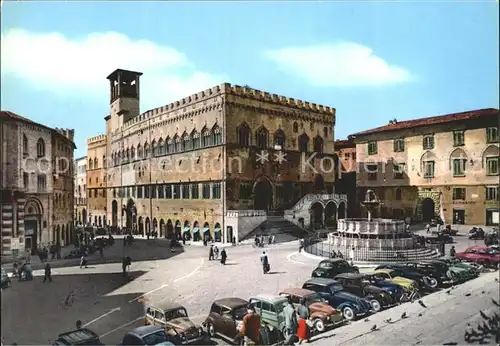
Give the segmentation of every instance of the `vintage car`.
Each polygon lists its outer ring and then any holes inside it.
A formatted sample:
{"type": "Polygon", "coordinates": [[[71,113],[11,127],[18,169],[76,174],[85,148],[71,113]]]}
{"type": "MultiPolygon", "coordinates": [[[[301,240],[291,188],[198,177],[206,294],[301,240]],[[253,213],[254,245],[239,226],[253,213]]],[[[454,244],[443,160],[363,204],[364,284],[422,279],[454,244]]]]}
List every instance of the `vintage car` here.
{"type": "MultiPolygon", "coordinates": [[[[218,336],[233,343],[237,341],[239,332],[242,326],[242,321],[247,312],[247,306],[249,302],[240,298],[231,297],[215,300],[212,305],[208,316],[202,325],[206,328],[207,332],[210,337],[214,337],[218,336]]],[[[265,323],[262,323],[261,330],[261,341],[264,345],[277,343],[281,338],[281,333],[276,329],[273,331],[269,329],[265,323]]]]}
{"type": "Polygon", "coordinates": [[[196,325],[189,319],[187,311],[183,306],[176,303],[168,302],[161,302],[161,303],[149,305],[146,310],[145,321],[145,325],[152,325],[164,327],[166,332],[170,339],[176,341],[173,343],[190,344],[204,340],[206,336],[202,327],[196,325]]]}
{"type": "Polygon", "coordinates": [[[53,345],[104,345],[100,340],[99,335],[87,328],[79,329],[59,334],[58,338],[53,342],[53,345]]]}
{"type": "Polygon", "coordinates": [[[327,259],[321,261],[316,268],[312,271],[312,277],[332,278],[337,275],[343,273],[359,273],[359,268],[350,265],[346,260],[340,259],[327,259]]]}
{"type": "Polygon", "coordinates": [[[423,263],[430,264],[436,267],[442,273],[446,270],[446,275],[449,279],[451,276],[451,283],[453,284],[462,283],[477,277],[480,273],[479,267],[476,267],[462,262],[454,257],[454,262],[450,261],[445,261],[441,259],[436,259],[420,261],[423,263]]]}
{"type": "Polygon", "coordinates": [[[391,296],[397,302],[401,302],[402,298],[408,291],[401,285],[392,281],[387,279],[386,277],[382,276],[377,273],[364,273],[363,280],[372,285],[380,288],[388,292],[391,296]]]}
{"type": "Polygon", "coordinates": [[[311,278],[303,284],[302,288],[314,291],[320,294],[324,298],[326,299],[331,306],[341,311],[345,319],[349,321],[352,321],[368,314],[372,308],[370,303],[365,299],[344,291],[344,287],[339,282],[332,279],[322,278],[311,278]]]}
{"type": "Polygon", "coordinates": [[[1,288],[3,288],[10,287],[11,283],[11,280],[9,276],[8,275],[7,271],[2,267],[1,268],[1,288]]]}
{"type": "Polygon", "coordinates": [[[361,298],[363,298],[369,301],[374,312],[378,312],[385,308],[393,306],[398,303],[389,293],[382,289],[369,283],[365,278],[364,274],[347,273],[337,275],[334,279],[342,285],[345,291],[353,294],[361,298]]]}
{"type": "Polygon", "coordinates": [[[379,277],[399,285],[405,288],[409,292],[417,292],[419,289],[419,285],[417,281],[400,276],[401,273],[396,270],[392,269],[381,269],[381,268],[369,274],[377,275],[379,277]]]}
{"type": "Polygon", "coordinates": [[[283,311],[288,301],[287,298],[278,295],[270,294],[261,294],[250,297],[249,301],[255,308],[256,312],[260,315],[262,322],[276,329],[281,332],[283,338],[285,338],[286,334],[285,322],[284,318],[283,311]]]}
{"type": "Polygon", "coordinates": [[[288,288],[279,293],[280,295],[291,299],[296,308],[299,304],[301,299],[304,299],[309,310],[310,318],[315,329],[318,333],[322,333],[328,328],[342,323],[345,321],[343,317],[342,312],[334,308],[319,294],[313,291],[301,288],[288,288]]]}
{"type": "Polygon", "coordinates": [[[403,265],[411,268],[415,268],[419,270],[423,273],[437,280],[439,286],[450,284],[455,284],[460,282],[460,274],[455,271],[450,270],[449,266],[442,262],[438,261],[424,260],[419,260],[421,261],[408,262],[403,265]]]}
{"type": "Polygon", "coordinates": [[[500,268],[500,254],[499,252],[489,248],[486,246],[473,246],[468,248],[463,252],[457,252],[456,255],[457,258],[464,261],[476,263],[484,266],[485,267],[495,267],[500,268]]]}
{"type": "Polygon", "coordinates": [[[155,326],[149,325],[139,327],[130,332],[127,332],[124,336],[121,343],[117,346],[139,345],[174,346],[174,342],[169,341],[169,337],[166,333],[164,328],[160,326],[155,326]]]}
{"type": "Polygon", "coordinates": [[[390,269],[394,271],[395,275],[399,276],[413,280],[417,282],[420,290],[429,291],[435,290],[438,285],[438,281],[431,277],[421,270],[417,268],[406,266],[402,264],[384,264],[375,268],[376,271],[382,269],[390,269]]]}
{"type": "Polygon", "coordinates": [[[479,276],[484,266],[473,263],[464,262],[459,259],[455,257],[448,256],[444,256],[437,259],[435,259],[443,262],[446,263],[452,267],[458,267],[464,269],[466,269],[472,277],[473,278],[479,276]]]}

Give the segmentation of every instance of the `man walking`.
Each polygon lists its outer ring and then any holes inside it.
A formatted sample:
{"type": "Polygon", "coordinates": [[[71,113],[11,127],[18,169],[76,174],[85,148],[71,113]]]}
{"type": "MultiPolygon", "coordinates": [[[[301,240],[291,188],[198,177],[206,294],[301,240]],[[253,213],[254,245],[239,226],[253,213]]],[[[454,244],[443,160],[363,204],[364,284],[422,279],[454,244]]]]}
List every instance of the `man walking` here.
{"type": "Polygon", "coordinates": [[[51,273],[51,268],[49,263],[48,262],[45,266],[44,271],[44,278],[43,283],[44,283],[48,280],[50,282],[52,282],[51,273]]]}
{"type": "Polygon", "coordinates": [[[293,340],[296,333],[298,324],[297,319],[296,312],[292,304],[291,298],[288,298],[288,302],[286,304],[285,308],[283,309],[283,313],[285,321],[285,330],[286,328],[285,343],[287,345],[292,345],[294,340],[293,340]]]}
{"type": "Polygon", "coordinates": [[[266,274],[269,270],[269,266],[270,268],[268,257],[265,251],[264,250],[260,258],[261,263],[263,267],[263,273],[266,274]]]}

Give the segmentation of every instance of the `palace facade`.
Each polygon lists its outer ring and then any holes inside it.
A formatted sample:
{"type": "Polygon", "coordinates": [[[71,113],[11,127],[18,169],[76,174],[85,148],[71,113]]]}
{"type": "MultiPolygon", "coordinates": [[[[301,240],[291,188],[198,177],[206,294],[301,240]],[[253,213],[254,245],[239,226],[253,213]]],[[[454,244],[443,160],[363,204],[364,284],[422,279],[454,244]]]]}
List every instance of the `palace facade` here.
{"type": "MultiPolygon", "coordinates": [[[[118,69],[108,76],[110,84],[110,114],[105,117],[107,133],[88,139],[87,176],[89,211],[93,216],[92,223],[99,223],[99,219],[111,226],[132,228],[141,233],[156,230],[163,236],[171,237],[188,231],[194,238],[201,234],[209,235],[217,241],[230,241],[262,223],[269,213],[281,213],[295,206],[309,194],[321,194],[335,199],[332,217],[337,217],[337,210],[341,197],[334,197],[334,137],[335,109],[250,88],[224,83],[175,102],[140,114],[139,102],[141,73],[118,69]]],[[[341,213],[345,213],[346,201],[342,200],[341,213]]],[[[309,198],[305,205],[310,206],[314,199],[309,198]]],[[[302,224],[312,220],[301,217],[302,224]]],[[[296,223],[295,214],[287,213],[296,223]]]]}
{"type": "Polygon", "coordinates": [[[366,190],[373,189],[382,202],[379,216],[396,218],[411,217],[418,221],[426,221],[440,216],[448,224],[499,225],[499,109],[480,109],[466,112],[405,121],[393,120],[387,125],[355,134],[358,173],[357,178],[358,200],[363,200],[366,190]]]}
{"type": "Polygon", "coordinates": [[[356,145],[353,138],[349,137],[348,139],[342,140],[336,140],[334,144],[335,150],[338,160],[338,165],[339,169],[336,177],[335,188],[336,193],[347,195],[348,204],[350,207],[346,216],[350,218],[355,218],[360,216],[360,212],[359,203],[357,203],[356,169],[357,168],[356,159],[356,145]]]}
{"type": "Polygon", "coordinates": [[[75,213],[74,217],[76,225],[81,225],[86,224],[87,220],[87,180],[86,176],[87,162],[87,157],[85,156],[75,160],[74,167],[74,185],[75,189],[74,194],[74,201],[75,213]]]}
{"type": "Polygon", "coordinates": [[[0,176],[1,181],[0,216],[2,243],[2,256],[12,255],[14,250],[18,252],[33,251],[41,244],[45,244],[49,242],[58,242],[62,245],[72,242],[73,236],[74,193],[73,180],[73,154],[75,147],[73,142],[74,130],[66,129],[53,129],[37,123],[9,111],[0,111],[0,141],[2,145],[0,152],[1,171],[0,176]]]}

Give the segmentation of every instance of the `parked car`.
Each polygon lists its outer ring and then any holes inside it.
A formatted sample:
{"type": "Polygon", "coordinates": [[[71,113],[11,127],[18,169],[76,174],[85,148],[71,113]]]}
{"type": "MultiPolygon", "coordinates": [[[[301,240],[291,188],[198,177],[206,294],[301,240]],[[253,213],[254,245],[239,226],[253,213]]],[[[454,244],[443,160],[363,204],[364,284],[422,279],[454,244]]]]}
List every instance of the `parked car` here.
{"type": "Polygon", "coordinates": [[[461,281],[460,277],[460,273],[457,273],[457,270],[451,270],[447,264],[439,261],[425,260],[420,260],[422,261],[417,261],[405,263],[406,266],[418,269],[427,275],[437,280],[439,286],[450,284],[455,284],[461,281]]]}
{"type": "Polygon", "coordinates": [[[132,331],[125,334],[119,346],[124,345],[124,346],[133,345],[143,345],[174,346],[174,343],[170,342],[168,336],[165,331],[164,327],[158,326],[149,325],[147,326],[142,326],[137,328],[132,331]]]}
{"type": "Polygon", "coordinates": [[[63,333],[58,335],[58,338],[54,341],[53,345],[104,345],[100,340],[99,335],[87,328],[79,329],[63,333]]]}
{"type": "Polygon", "coordinates": [[[462,260],[479,264],[485,267],[495,267],[500,268],[500,253],[485,246],[472,246],[467,249],[463,252],[457,252],[456,257],[462,260]]]}
{"type": "Polygon", "coordinates": [[[442,231],[444,235],[445,234],[451,236],[456,236],[458,234],[458,230],[457,229],[453,229],[452,230],[451,225],[447,225],[442,231]]]}
{"type": "Polygon", "coordinates": [[[343,286],[339,282],[332,279],[322,278],[311,278],[303,284],[302,288],[314,291],[320,294],[324,298],[326,299],[331,306],[341,311],[345,319],[349,321],[352,321],[368,314],[372,308],[370,302],[364,299],[345,291],[343,286]]]}
{"type": "Polygon", "coordinates": [[[497,229],[495,229],[490,232],[489,232],[485,235],[484,240],[486,246],[498,246],[500,243],[500,231],[497,229]]]}
{"type": "Polygon", "coordinates": [[[364,279],[370,284],[374,286],[378,287],[384,290],[390,294],[396,302],[401,302],[407,291],[403,286],[399,284],[387,279],[388,278],[382,276],[375,272],[376,273],[365,273],[364,279]]]}
{"type": "Polygon", "coordinates": [[[426,243],[431,244],[441,243],[443,242],[447,244],[450,244],[454,242],[454,238],[449,235],[441,231],[439,232],[433,233],[433,235],[429,236],[425,236],[425,239],[426,243]]]}
{"type": "Polygon", "coordinates": [[[392,275],[398,276],[406,278],[413,280],[417,282],[420,290],[433,290],[438,287],[438,283],[436,279],[430,277],[417,268],[413,268],[399,264],[383,264],[374,269],[377,271],[381,269],[392,269],[392,275]]]}
{"type": "Polygon", "coordinates": [[[474,227],[468,232],[469,234],[469,239],[472,240],[481,240],[485,239],[485,233],[483,229],[482,228],[478,228],[474,227]]]}
{"type": "Polygon", "coordinates": [[[279,293],[280,295],[291,299],[296,308],[299,304],[301,299],[304,299],[309,311],[313,327],[318,333],[322,333],[329,327],[341,324],[345,321],[343,317],[342,312],[329,305],[326,299],[319,294],[313,291],[301,288],[288,288],[279,293]]]}
{"type": "Polygon", "coordinates": [[[2,289],[8,287],[10,287],[11,283],[11,280],[9,276],[8,275],[7,271],[2,267],[1,268],[1,287],[2,289]]]}
{"type": "Polygon", "coordinates": [[[399,302],[393,299],[389,293],[382,289],[369,283],[369,280],[366,280],[364,274],[350,273],[343,273],[335,276],[334,280],[338,281],[343,287],[345,291],[365,299],[369,301],[374,312],[378,312],[385,308],[393,306],[399,302]]]}
{"type": "Polygon", "coordinates": [[[344,273],[359,273],[359,267],[351,266],[346,260],[340,259],[327,259],[321,261],[316,268],[312,271],[312,277],[332,278],[339,274],[344,273]]]}
{"type": "Polygon", "coordinates": [[[171,302],[163,302],[156,304],[152,304],[147,307],[145,317],[145,324],[163,327],[170,339],[176,341],[173,343],[189,344],[204,340],[206,336],[202,327],[196,325],[190,320],[186,309],[181,305],[171,302]]]}
{"type": "Polygon", "coordinates": [[[379,277],[399,285],[405,288],[409,292],[418,292],[420,288],[418,282],[414,280],[401,276],[401,273],[396,270],[392,269],[378,269],[371,273],[372,275],[376,275],[379,277]]]}
{"type": "Polygon", "coordinates": [[[265,323],[271,326],[281,332],[283,339],[286,335],[285,322],[283,312],[283,310],[286,305],[288,301],[287,298],[278,295],[268,294],[261,294],[250,297],[249,302],[254,305],[256,312],[261,316],[261,322],[265,323]]]}
{"type": "Polygon", "coordinates": [[[450,270],[456,271],[461,269],[465,271],[464,276],[464,281],[470,280],[479,276],[483,268],[481,265],[477,265],[472,263],[463,262],[459,259],[455,257],[444,256],[435,260],[440,261],[449,265],[450,270]]]}

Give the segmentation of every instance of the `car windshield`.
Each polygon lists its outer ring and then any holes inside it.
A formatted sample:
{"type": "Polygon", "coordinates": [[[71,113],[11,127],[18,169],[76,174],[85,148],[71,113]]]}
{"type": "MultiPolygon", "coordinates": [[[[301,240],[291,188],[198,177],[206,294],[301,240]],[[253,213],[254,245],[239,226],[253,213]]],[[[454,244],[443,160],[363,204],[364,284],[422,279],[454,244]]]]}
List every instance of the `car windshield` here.
{"type": "Polygon", "coordinates": [[[333,284],[329,286],[329,290],[331,294],[335,294],[335,293],[343,290],[343,286],[340,284],[333,284]]]}
{"type": "Polygon", "coordinates": [[[323,269],[332,269],[333,267],[333,263],[329,262],[320,262],[318,266],[318,268],[323,269]]]}
{"type": "Polygon", "coordinates": [[[313,303],[324,302],[326,301],[322,296],[317,293],[313,293],[315,294],[311,294],[307,296],[306,295],[306,299],[307,303],[311,304],[313,303]]]}
{"type": "Polygon", "coordinates": [[[279,301],[274,304],[276,309],[277,313],[279,313],[283,312],[284,309],[287,304],[287,300],[281,300],[283,301],[279,301]]]}
{"type": "Polygon", "coordinates": [[[143,339],[145,345],[156,345],[167,341],[167,336],[164,330],[161,330],[154,333],[144,336],[143,339]]]}
{"type": "Polygon", "coordinates": [[[362,278],[362,284],[366,285],[369,284],[375,283],[385,280],[379,276],[375,275],[367,275],[362,278]]]}
{"type": "Polygon", "coordinates": [[[247,310],[246,306],[242,306],[234,309],[234,317],[238,320],[242,320],[245,315],[247,314],[247,310]]]}
{"type": "Polygon", "coordinates": [[[183,308],[180,308],[169,311],[167,314],[167,320],[173,319],[177,318],[188,317],[187,311],[183,308]]]}

